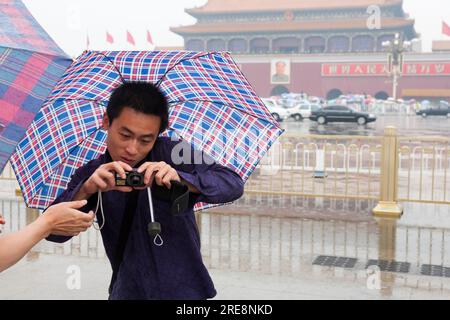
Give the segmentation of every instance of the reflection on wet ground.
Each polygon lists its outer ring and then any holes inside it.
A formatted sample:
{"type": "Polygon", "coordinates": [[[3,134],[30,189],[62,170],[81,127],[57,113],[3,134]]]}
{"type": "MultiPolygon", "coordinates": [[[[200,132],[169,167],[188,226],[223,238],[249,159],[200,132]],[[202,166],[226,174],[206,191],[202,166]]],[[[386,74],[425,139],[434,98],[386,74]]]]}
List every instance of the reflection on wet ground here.
{"type": "Polygon", "coordinates": [[[308,274],[312,276],[322,275],[342,277],[368,287],[374,286],[379,288],[380,297],[388,298],[413,298],[415,294],[424,290],[430,292],[430,298],[450,298],[450,257],[447,253],[447,245],[450,241],[450,210],[449,206],[406,204],[404,217],[400,221],[385,219],[374,219],[370,212],[375,203],[371,201],[343,200],[304,199],[303,205],[293,207],[292,214],[286,216],[286,206],[281,206],[279,211],[275,204],[269,211],[264,203],[259,209],[254,204],[246,205],[244,200],[237,204],[219,209],[214,212],[202,215],[200,224],[203,236],[203,251],[207,265],[212,268],[221,268],[266,274],[288,275],[294,278],[308,274]],[[405,289],[412,290],[407,295],[402,297],[398,292],[405,289]],[[429,223],[422,223],[426,219],[429,223]]]}
{"type": "Polygon", "coordinates": [[[361,126],[355,123],[329,123],[325,125],[319,125],[315,122],[307,119],[299,122],[290,119],[281,123],[281,127],[289,134],[304,135],[310,134],[331,135],[349,135],[372,136],[382,135],[385,127],[390,126],[397,126],[399,135],[427,135],[450,136],[450,119],[446,117],[440,116],[424,118],[413,115],[386,115],[384,116],[378,116],[376,122],[361,126]]]}
{"type": "MultiPolygon", "coordinates": [[[[218,298],[227,299],[336,299],[342,298],[365,299],[450,299],[450,256],[447,252],[450,241],[450,207],[441,205],[419,204],[404,204],[405,214],[399,221],[373,219],[370,211],[375,205],[374,201],[303,198],[290,196],[262,196],[246,195],[234,204],[212,209],[198,215],[204,261],[211,273],[219,293],[218,298]]],[[[59,245],[43,242],[17,266],[0,275],[0,299],[23,298],[104,299],[110,272],[99,234],[93,229],[68,243],[59,245]],[[69,265],[82,266],[85,292],[65,290],[66,270],[69,265]],[[42,294],[49,290],[54,295],[42,294]]],[[[5,229],[15,230],[27,223],[20,202],[10,204],[3,202],[2,208],[9,223],[5,229]]]]}

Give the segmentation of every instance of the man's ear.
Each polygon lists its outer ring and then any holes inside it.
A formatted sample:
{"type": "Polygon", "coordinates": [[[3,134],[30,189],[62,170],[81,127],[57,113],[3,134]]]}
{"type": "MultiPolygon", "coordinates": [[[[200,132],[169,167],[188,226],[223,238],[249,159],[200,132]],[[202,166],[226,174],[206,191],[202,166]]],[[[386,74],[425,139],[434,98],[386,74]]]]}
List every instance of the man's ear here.
{"type": "Polygon", "coordinates": [[[108,130],[110,125],[109,117],[108,116],[106,112],[105,111],[103,118],[102,127],[104,130],[108,130]]]}

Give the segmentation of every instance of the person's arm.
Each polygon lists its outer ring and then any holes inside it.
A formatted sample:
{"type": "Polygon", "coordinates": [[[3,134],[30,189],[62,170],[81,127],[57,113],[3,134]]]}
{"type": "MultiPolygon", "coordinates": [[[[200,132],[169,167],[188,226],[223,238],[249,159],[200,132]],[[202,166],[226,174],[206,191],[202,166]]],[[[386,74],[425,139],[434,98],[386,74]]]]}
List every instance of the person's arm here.
{"type": "MultiPolygon", "coordinates": [[[[138,172],[144,173],[144,184],[151,187],[154,179],[157,185],[164,185],[169,189],[171,188],[170,181],[173,180],[180,181],[188,186],[190,193],[189,201],[191,206],[198,202],[205,202],[213,204],[224,203],[234,201],[242,196],[244,188],[244,183],[241,177],[231,169],[216,163],[209,156],[200,153],[192,148],[193,147],[185,142],[172,141],[166,138],[161,138],[158,142],[158,148],[155,153],[155,158],[162,161],[148,161],[144,163],[138,168],[138,172]]],[[[144,187],[135,189],[146,189],[144,187]]]]}
{"type": "Polygon", "coordinates": [[[182,181],[186,183],[190,186],[191,193],[196,202],[205,202],[213,204],[231,202],[237,200],[243,195],[244,189],[244,182],[240,176],[230,169],[219,164],[213,164],[209,165],[203,164],[196,164],[196,170],[190,172],[178,171],[182,181]],[[191,190],[195,190],[194,194],[191,190]]]}
{"type": "Polygon", "coordinates": [[[214,204],[219,203],[225,203],[234,201],[241,197],[244,191],[244,183],[241,177],[231,169],[214,162],[209,156],[196,150],[189,145],[182,148],[180,146],[176,147],[178,143],[182,143],[186,144],[186,142],[172,142],[171,140],[169,150],[165,153],[170,155],[171,165],[176,169],[178,174],[183,182],[187,183],[190,189],[193,202],[205,202],[214,204]],[[184,157],[183,154],[189,147],[191,156],[189,163],[175,164],[173,160],[175,156],[188,161],[188,157],[184,157]],[[176,146],[175,152],[172,151],[176,146]],[[201,163],[197,160],[202,159],[201,163]]]}
{"type": "Polygon", "coordinates": [[[36,220],[19,231],[0,237],[0,272],[8,268],[17,262],[35,245],[51,233],[68,236],[74,236],[85,230],[91,226],[94,216],[92,212],[87,214],[76,209],[86,205],[87,201],[76,201],[72,202],[62,203],[49,207],[45,215],[39,216],[36,220]]]}

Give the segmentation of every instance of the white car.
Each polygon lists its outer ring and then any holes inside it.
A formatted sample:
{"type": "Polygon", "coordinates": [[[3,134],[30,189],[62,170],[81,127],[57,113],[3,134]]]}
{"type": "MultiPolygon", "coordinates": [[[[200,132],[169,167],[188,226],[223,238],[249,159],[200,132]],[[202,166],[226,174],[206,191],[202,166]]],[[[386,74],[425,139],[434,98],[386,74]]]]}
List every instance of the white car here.
{"type": "Polygon", "coordinates": [[[286,109],[279,105],[275,99],[269,98],[263,98],[261,99],[272,115],[278,122],[280,122],[287,119],[291,116],[291,113],[286,109]]]}
{"type": "Polygon", "coordinates": [[[300,121],[307,118],[310,118],[312,111],[315,111],[319,109],[321,105],[316,104],[312,104],[307,102],[302,102],[293,107],[288,109],[291,115],[296,121],[300,121]]]}

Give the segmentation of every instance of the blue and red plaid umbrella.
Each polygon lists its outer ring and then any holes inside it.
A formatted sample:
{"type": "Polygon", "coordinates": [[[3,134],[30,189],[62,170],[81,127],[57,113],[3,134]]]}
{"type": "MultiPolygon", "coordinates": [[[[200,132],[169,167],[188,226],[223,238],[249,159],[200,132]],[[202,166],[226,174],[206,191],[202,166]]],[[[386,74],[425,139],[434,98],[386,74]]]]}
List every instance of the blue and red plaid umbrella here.
{"type": "MultiPolygon", "coordinates": [[[[246,180],[262,157],[282,132],[278,124],[273,118],[228,53],[156,51],[152,52],[85,52],[71,66],[59,82],[29,128],[24,139],[20,142],[11,161],[28,206],[45,208],[62,192],[76,169],[105,152],[106,133],[101,129],[102,120],[111,92],[122,83],[132,81],[144,81],[157,84],[167,97],[170,105],[169,130],[162,134],[169,135],[174,134],[191,143],[196,149],[204,151],[220,163],[231,168],[246,180]]],[[[199,204],[196,209],[206,208],[206,204],[199,204]]]]}
{"type": "Polygon", "coordinates": [[[71,64],[71,60],[53,41],[40,26],[29,12],[20,0],[0,0],[0,172],[2,171],[6,163],[13,152],[17,144],[24,136],[26,130],[47,97],[67,68],[71,64]]]}

